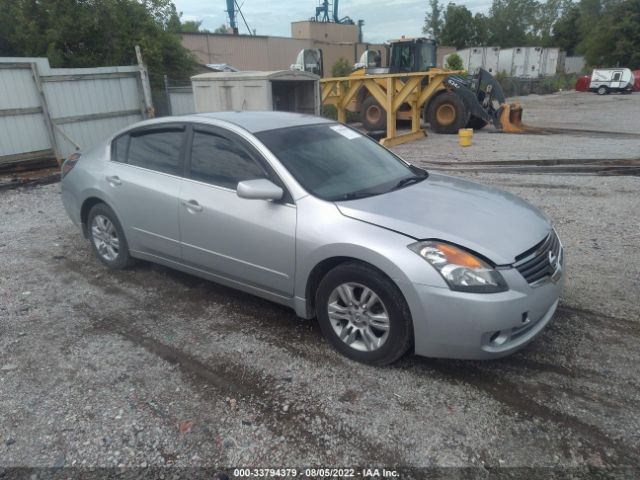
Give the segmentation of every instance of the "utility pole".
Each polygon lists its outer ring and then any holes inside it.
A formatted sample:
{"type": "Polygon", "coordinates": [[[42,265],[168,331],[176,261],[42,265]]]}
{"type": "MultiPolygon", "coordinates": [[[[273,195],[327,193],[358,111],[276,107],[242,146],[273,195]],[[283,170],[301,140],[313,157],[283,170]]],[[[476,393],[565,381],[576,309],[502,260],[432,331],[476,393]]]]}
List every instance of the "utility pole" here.
{"type": "Polygon", "coordinates": [[[226,0],[227,9],[227,13],[229,18],[229,24],[232,31],[233,35],[238,35],[239,33],[235,14],[235,10],[236,4],[235,0],[226,0]]]}

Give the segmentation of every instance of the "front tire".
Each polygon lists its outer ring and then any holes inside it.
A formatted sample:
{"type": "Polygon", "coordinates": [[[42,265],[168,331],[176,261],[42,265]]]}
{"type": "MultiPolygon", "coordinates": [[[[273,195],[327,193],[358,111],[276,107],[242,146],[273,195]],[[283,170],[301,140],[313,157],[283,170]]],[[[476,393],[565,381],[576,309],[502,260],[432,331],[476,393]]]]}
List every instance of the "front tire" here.
{"type": "Polygon", "coordinates": [[[598,87],[597,92],[598,95],[605,95],[609,93],[609,90],[605,85],[598,87]]]}
{"type": "Polygon", "coordinates": [[[112,269],[125,269],[133,264],[133,260],[129,253],[128,245],[121,225],[112,209],[103,203],[99,203],[90,210],[88,217],[88,228],[89,238],[93,252],[96,256],[103,264],[112,269]]]}
{"type": "Polygon", "coordinates": [[[462,98],[453,92],[446,91],[440,94],[428,104],[426,112],[426,117],[432,128],[436,133],[449,134],[456,134],[460,128],[465,128],[470,119],[470,114],[462,98]]]}
{"type": "Polygon", "coordinates": [[[362,101],[361,114],[361,122],[366,130],[370,132],[379,131],[386,131],[387,121],[386,111],[377,101],[374,97],[369,96],[362,101]]]}
{"type": "Polygon", "coordinates": [[[395,361],[405,354],[412,344],[412,324],[410,312],[404,297],[396,285],[387,277],[374,268],[359,262],[350,262],[336,267],[325,275],[320,283],[316,295],[316,310],[319,323],[324,335],[333,347],[347,357],[360,362],[378,365],[386,365],[395,361]]]}

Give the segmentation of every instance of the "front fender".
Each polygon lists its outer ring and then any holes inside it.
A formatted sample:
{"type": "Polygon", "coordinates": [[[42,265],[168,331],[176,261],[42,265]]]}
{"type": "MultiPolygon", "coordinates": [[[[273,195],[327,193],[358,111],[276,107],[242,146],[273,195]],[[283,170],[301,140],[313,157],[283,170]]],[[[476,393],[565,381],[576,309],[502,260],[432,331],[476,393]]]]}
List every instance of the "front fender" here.
{"type": "Polygon", "coordinates": [[[357,260],[367,263],[381,271],[397,284],[406,297],[407,287],[414,284],[429,285],[441,288],[448,288],[437,271],[407,247],[415,241],[406,235],[342,215],[335,204],[305,196],[298,204],[298,223],[296,245],[296,268],[294,292],[296,311],[301,317],[308,317],[307,287],[311,279],[311,274],[316,266],[329,259],[339,257],[357,260]]]}

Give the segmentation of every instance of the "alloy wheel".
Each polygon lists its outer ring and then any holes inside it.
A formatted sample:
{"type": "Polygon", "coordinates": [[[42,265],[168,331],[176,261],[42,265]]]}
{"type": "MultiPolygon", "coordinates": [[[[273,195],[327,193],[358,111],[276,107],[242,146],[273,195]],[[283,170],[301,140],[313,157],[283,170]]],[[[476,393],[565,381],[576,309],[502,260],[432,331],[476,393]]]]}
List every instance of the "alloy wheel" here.
{"type": "Polygon", "coordinates": [[[380,297],[371,289],[359,283],[350,282],[341,284],[333,290],[329,297],[328,304],[328,315],[330,323],[334,331],[341,340],[355,350],[371,352],[377,350],[383,346],[389,336],[390,322],[388,312],[380,297]]]}
{"type": "Polygon", "coordinates": [[[96,215],[93,219],[91,227],[91,236],[98,253],[102,258],[108,261],[113,261],[118,257],[119,251],[119,240],[116,228],[110,219],[103,215],[96,215]]]}

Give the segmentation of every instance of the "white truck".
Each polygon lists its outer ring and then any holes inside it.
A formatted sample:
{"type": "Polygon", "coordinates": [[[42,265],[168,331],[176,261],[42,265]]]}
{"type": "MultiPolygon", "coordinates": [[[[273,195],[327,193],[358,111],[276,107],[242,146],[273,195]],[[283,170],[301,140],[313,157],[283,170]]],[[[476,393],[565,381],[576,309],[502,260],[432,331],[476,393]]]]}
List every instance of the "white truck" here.
{"type": "Polygon", "coordinates": [[[592,73],[589,88],[590,91],[595,92],[599,95],[604,95],[613,92],[632,93],[634,86],[634,76],[630,69],[626,68],[612,68],[608,69],[594,69],[592,73]]]}

